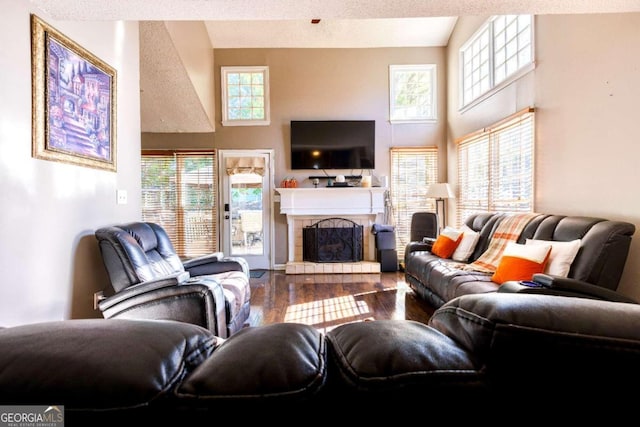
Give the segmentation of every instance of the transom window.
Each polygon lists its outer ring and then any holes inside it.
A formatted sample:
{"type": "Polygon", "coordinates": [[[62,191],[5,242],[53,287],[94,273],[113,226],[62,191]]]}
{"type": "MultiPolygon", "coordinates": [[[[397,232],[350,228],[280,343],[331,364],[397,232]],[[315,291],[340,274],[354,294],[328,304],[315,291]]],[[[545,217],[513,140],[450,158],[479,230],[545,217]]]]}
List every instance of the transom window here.
{"type": "Polygon", "coordinates": [[[471,106],[532,69],[534,65],[534,28],[532,15],[505,15],[491,17],[460,49],[461,77],[460,103],[462,109],[471,106]]]}
{"type": "Polygon", "coordinates": [[[479,212],[533,212],[534,178],[534,108],[528,108],[489,127],[463,137],[457,141],[458,173],[457,222],[458,226],[471,214],[479,212]]]}
{"type": "Polygon", "coordinates": [[[435,121],[437,117],[436,102],[436,64],[419,64],[415,65],[390,65],[390,122],[416,122],[435,121]]]}
{"type": "Polygon", "coordinates": [[[228,126],[253,125],[270,125],[269,98],[269,79],[268,66],[253,66],[251,67],[221,67],[222,91],[222,105],[223,125],[228,126]]]}

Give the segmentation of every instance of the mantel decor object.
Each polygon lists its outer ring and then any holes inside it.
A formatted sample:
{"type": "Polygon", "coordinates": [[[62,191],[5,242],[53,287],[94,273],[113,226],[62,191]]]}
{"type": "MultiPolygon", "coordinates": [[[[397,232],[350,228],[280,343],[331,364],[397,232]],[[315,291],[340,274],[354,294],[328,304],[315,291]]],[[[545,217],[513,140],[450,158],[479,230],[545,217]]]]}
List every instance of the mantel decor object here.
{"type": "Polygon", "coordinates": [[[31,19],[32,81],[32,156],[35,158],[62,162],[112,171],[116,171],[116,70],[32,13],[31,19]]]}

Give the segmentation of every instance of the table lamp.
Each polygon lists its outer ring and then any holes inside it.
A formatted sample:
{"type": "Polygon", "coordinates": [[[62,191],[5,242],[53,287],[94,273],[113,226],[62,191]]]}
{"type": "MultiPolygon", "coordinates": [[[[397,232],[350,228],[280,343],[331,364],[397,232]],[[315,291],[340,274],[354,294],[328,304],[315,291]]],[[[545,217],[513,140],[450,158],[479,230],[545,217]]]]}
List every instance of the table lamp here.
{"type": "Polygon", "coordinates": [[[446,203],[445,199],[455,198],[455,195],[448,183],[435,183],[430,185],[427,189],[426,196],[428,198],[432,198],[436,199],[436,212],[439,216],[439,208],[438,208],[440,201],[442,204],[442,209],[443,213],[442,218],[442,225],[441,229],[446,226],[446,203]]]}

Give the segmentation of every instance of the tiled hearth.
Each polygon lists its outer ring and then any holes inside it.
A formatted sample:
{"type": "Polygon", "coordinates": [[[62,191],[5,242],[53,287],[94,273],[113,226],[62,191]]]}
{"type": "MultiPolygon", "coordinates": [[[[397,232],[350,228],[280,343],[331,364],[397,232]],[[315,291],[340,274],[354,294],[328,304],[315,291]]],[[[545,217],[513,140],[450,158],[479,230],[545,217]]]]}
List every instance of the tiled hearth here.
{"type": "Polygon", "coordinates": [[[380,273],[380,264],[375,261],[375,245],[373,237],[370,231],[373,224],[381,221],[381,217],[384,213],[384,196],[385,188],[373,187],[350,187],[346,188],[279,188],[275,190],[280,194],[280,212],[287,215],[288,233],[288,260],[285,267],[285,274],[349,274],[380,273]],[[320,263],[304,262],[302,250],[302,229],[320,220],[335,217],[346,218],[363,226],[363,261],[357,262],[340,262],[320,263]]]}
{"type": "Polygon", "coordinates": [[[376,273],[380,273],[381,269],[379,263],[374,261],[348,262],[324,263],[319,263],[299,261],[286,262],[285,273],[288,274],[353,274],[376,273]]]}

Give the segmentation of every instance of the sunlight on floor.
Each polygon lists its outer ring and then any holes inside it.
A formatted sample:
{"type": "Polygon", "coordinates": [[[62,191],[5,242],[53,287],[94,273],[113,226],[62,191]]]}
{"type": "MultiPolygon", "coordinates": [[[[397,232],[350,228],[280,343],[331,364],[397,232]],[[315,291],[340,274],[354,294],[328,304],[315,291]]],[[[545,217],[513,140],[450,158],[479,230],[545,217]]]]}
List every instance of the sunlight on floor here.
{"type": "Polygon", "coordinates": [[[372,320],[370,309],[365,301],[357,301],[353,295],[348,295],[300,304],[295,304],[288,307],[284,319],[285,322],[302,323],[314,326],[318,328],[327,330],[338,325],[355,321],[372,320]]]}

